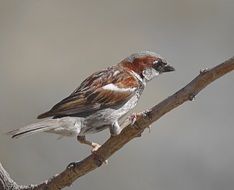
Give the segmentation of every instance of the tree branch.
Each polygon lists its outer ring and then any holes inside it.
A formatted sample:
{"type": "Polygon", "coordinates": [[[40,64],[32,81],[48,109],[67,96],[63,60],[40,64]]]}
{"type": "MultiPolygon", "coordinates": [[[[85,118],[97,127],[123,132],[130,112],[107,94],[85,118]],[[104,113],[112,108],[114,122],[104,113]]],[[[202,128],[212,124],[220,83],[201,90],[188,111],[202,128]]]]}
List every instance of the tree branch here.
{"type": "Polygon", "coordinates": [[[113,154],[134,138],[140,136],[144,129],[160,118],[165,114],[175,108],[179,106],[185,102],[189,100],[193,100],[196,95],[204,88],[215,80],[230,72],[234,70],[234,56],[228,60],[217,66],[211,69],[207,69],[200,71],[199,75],[183,88],[181,89],[171,96],[167,98],[157,105],[146,111],[142,114],[139,114],[137,118],[135,123],[132,125],[128,119],[124,122],[122,126],[124,127],[120,135],[111,137],[94,153],[84,159],[80,162],[73,163],[68,166],[65,170],[49,179],[37,185],[23,186],[19,186],[9,177],[8,173],[4,170],[0,163],[0,189],[22,189],[26,190],[30,189],[37,190],[51,189],[54,190],[61,189],[72,184],[75,180],[97,168],[106,160],[113,154]]]}

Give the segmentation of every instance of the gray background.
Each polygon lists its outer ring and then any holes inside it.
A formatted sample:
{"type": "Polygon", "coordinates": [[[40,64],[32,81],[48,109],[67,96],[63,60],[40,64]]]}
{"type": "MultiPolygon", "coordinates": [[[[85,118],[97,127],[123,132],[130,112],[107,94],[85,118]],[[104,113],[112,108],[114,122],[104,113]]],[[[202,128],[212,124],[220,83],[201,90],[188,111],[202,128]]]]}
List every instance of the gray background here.
{"type": "MultiPolygon", "coordinates": [[[[139,50],[151,50],[159,53],[166,58],[177,70],[159,77],[148,85],[135,111],[140,111],[159,102],[182,87],[197,75],[202,68],[211,67],[234,55],[234,0],[137,0],[113,1],[105,0],[95,1],[55,0],[0,0],[0,156],[0,160],[4,166],[15,180],[20,184],[38,183],[65,168],[71,161],[80,160],[90,153],[89,147],[78,144],[75,138],[65,138],[57,141],[57,136],[48,134],[41,134],[18,140],[13,140],[3,134],[11,129],[17,128],[36,121],[36,116],[48,109],[75,89],[83,79],[93,72],[111,65],[115,64],[128,55],[139,50]]],[[[154,124],[151,133],[145,132],[143,137],[131,142],[109,159],[109,165],[100,168],[75,182],[70,189],[97,190],[110,189],[115,190],[119,189],[200,190],[234,190],[234,136],[233,117],[234,77],[232,72],[211,85],[199,94],[194,102],[187,103],[169,113],[154,124]]],[[[108,131],[88,137],[101,143],[108,138],[108,131]]]]}

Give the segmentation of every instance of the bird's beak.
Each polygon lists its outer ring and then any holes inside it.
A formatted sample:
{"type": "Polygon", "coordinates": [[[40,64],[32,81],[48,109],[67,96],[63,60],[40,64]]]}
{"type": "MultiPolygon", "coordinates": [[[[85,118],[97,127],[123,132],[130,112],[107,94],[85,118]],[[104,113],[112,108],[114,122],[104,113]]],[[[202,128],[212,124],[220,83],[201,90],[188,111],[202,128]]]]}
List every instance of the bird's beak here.
{"type": "Polygon", "coordinates": [[[169,65],[165,65],[163,68],[163,72],[168,72],[175,71],[175,68],[169,65]]]}

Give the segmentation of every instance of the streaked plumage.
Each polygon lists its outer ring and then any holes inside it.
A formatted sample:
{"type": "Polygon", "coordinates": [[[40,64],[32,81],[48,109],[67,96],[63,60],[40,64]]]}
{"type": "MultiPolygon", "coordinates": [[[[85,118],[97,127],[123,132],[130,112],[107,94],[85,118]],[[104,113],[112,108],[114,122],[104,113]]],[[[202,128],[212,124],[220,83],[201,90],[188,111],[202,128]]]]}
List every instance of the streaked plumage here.
{"type": "Polygon", "coordinates": [[[145,51],[139,53],[133,54],[116,65],[95,73],[83,81],[79,87],[70,95],[54,106],[48,111],[38,116],[38,119],[45,119],[40,122],[18,129],[8,132],[14,138],[28,135],[43,131],[68,136],[77,135],[79,140],[83,143],[88,144],[97,149],[97,144],[85,140],[84,135],[91,133],[95,133],[103,130],[109,128],[112,135],[117,135],[121,131],[118,120],[131,110],[137,103],[147,82],[156,76],[164,72],[174,71],[174,68],[168,65],[165,60],[153,52],[145,51]]]}

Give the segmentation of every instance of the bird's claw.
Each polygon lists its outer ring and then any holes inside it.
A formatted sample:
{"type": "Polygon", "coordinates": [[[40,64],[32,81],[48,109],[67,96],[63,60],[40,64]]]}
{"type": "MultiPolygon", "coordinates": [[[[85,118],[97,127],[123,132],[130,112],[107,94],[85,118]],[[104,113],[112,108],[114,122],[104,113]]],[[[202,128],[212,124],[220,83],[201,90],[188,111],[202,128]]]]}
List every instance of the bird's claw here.
{"type": "Polygon", "coordinates": [[[136,122],[138,118],[144,116],[142,117],[146,117],[148,112],[147,110],[139,113],[133,113],[133,114],[129,116],[129,120],[131,121],[131,126],[133,126],[136,122]]]}
{"type": "Polygon", "coordinates": [[[97,143],[92,142],[92,147],[94,148],[90,151],[93,153],[97,151],[97,150],[102,146],[97,143]]]}
{"type": "Polygon", "coordinates": [[[131,125],[132,127],[135,123],[137,119],[137,113],[134,113],[130,115],[129,117],[130,123],[131,121],[131,125]]]}

